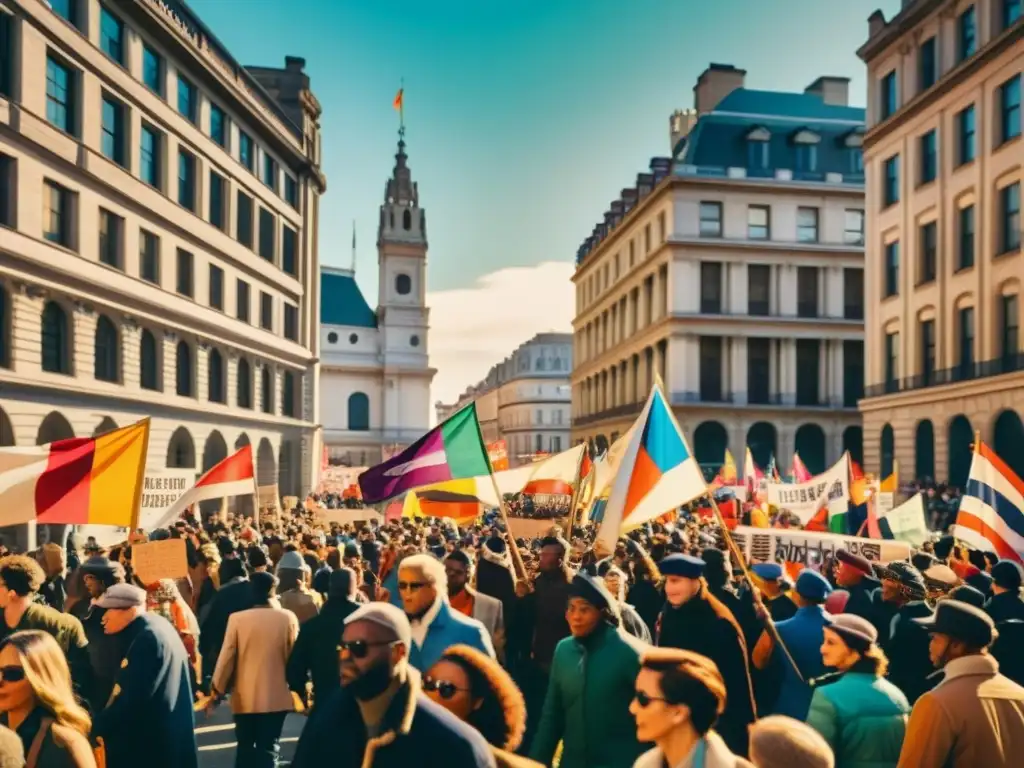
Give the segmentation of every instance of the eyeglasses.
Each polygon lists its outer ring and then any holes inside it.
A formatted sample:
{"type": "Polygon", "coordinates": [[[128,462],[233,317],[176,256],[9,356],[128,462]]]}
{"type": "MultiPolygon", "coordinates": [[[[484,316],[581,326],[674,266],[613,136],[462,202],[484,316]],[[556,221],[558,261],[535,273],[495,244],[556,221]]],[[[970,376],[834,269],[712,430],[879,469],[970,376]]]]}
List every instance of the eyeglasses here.
{"type": "Polygon", "coordinates": [[[25,671],[23,667],[17,666],[4,666],[0,668],[0,682],[19,682],[25,679],[25,671]]]}
{"type": "Polygon", "coordinates": [[[645,691],[637,690],[634,694],[634,699],[641,708],[645,708],[655,701],[659,701],[670,704],[668,699],[650,696],[645,691]]]}
{"type": "Polygon", "coordinates": [[[368,655],[370,647],[379,646],[390,646],[394,644],[394,641],[382,641],[374,642],[362,640],[356,640],[354,641],[341,641],[336,649],[340,652],[347,651],[353,658],[360,659],[364,658],[368,655]]]}
{"type": "Polygon", "coordinates": [[[458,691],[469,692],[468,689],[463,689],[448,681],[438,680],[428,676],[423,678],[422,685],[424,690],[430,692],[437,692],[441,698],[447,700],[453,698],[458,691]]]}
{"type": "Polygon", "coordinates": [[[429,585],[425,582],[412,582],[398,581],[398,589],[401,591],[417,591],[429,585]]]}

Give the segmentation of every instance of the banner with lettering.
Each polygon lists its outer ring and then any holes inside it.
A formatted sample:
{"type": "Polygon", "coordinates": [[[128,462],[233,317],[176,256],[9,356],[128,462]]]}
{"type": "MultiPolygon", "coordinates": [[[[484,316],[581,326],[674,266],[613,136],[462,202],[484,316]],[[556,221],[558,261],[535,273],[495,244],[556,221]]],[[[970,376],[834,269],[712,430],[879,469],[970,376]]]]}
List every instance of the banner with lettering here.
{"type": "Polygon", "coordinates": [[[806,482],[794,484],[767,483],[767,495],[769,504],[780,509],[785,509],[797,516],[805,526],[819,510],[835,504],[845,513],[849,495],[849,456],[845,452],[842,458],[828,470],[806,482]]]}
{"type": "MultiPolygon", "coordinates": [[[[909,558],[912,549],[908,543],[900,541],[871,539],[845,535],[814,532],[795,529],[768,529],[737,526],[731,534],[749,563],[770,562],[796,566],[796,570],[807,568],[819,570],[824,563],[835,558],[836,551],[846,550],[882,564],[909,558]]],[[[787,567],[790,572],[795,569],[787,567]]]]}
{"type": "Polygon", "coordinates": [[[144,530],[151,530],[150,526],[159,520],[163,512],[176,503],[181,496],[195,485],[198,476],[194,469],[164,469],[162,470],[147,470],[144,477],[144,485],[141,499],[139,523],[144,530]]]}

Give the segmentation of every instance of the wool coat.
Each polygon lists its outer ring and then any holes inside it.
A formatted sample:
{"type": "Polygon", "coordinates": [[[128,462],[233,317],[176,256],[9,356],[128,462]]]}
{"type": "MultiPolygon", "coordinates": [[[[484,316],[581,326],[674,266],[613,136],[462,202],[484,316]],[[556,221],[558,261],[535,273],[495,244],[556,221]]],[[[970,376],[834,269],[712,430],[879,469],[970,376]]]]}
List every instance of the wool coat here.
{"type": "Polygon", "coordinates": [[[230,693],[231,711],[236,714],[255,714],[293,711],[294,707],[286,676],[286,665],[299,632],[299,621],[293,613],[278,606],[274,605],[261,606],[235,613],[229,617],[225,639],[213,678],[213,688],[222,693],[230,693]]]}

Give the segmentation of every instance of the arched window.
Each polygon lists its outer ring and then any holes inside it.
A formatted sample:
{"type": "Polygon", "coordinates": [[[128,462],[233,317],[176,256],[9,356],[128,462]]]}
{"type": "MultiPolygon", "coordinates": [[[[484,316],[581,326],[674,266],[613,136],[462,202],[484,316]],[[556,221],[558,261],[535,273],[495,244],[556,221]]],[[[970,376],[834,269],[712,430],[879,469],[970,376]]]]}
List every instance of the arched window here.
{"type": "Polygon", "coordinates": [[[404,273],[399,273],[395,279],[395,290],[400,295],[408,295],[411,291],[412,285],[410,276],[404,273]]]}
{"type": "Polygon", "coordinates": [[[248,361],[244,358],[240,358],[238,363],[236,383],[237,389],[237,406],[248,409],[252,407],[251,391],[252,385],[251,370],[248,361]]]}
{"type": "Polygon", "coordinates": [[[98,380],[108,382],[117,382],[119,378],[119,343],[118,332],[113,322],[104,315],[99,315],[97,322],[95,334],[94,357],[94,377],[98,380]]]}
{"type": "Polygon", "coordinates": [[[176,351],[176,391],[179,396],[186,397],[193,397],[193,375],[192,356],[190,346],[184,341],[180,341],[177,346],[176,351]]]}
{"type": "Polygon", "coordinates": [[[365,393],[359,392],[355,392],[350,395],[348,401],[348,429],[351,431],[369,431],[369,398],[365,393]]]}
{"type": "Polygon", "coordinates": [[[261,407],[263,412],[268,414],[273,413],[274,407],[273,395],[272,376],[270,369],[264,365],[261,370],[261,407]]]}
{"type": "Polygon", "coordinates": [[[168,443],[166,466],[170,468],[195,468],[196,463],[194,442],[188,430],[184,427],[178,427],[172,435],[168,443]]]}
{"type": "Polygon", "coordinates": [[[0,283],[0,367],[6,367],[10,365],[9,356],[9,345],[8,336],[10,325],[8,318],[8,310],[9,302],[7,293],[3,285],[0,283]]]}
{"type": "Polygon", "coordinates": [[[886,423],[883,427],[880,438],[880,475],[881,479],[888,478],[892,473],[894,468],[895,456],[894,431],[890,424],[886,423]]]}
{"type": "Polygon", "coordinates": [[[70,342],[67,315],[61,306],[53,300],[46,303],[42,313],[41,324],[42,369],[47,372],[65,374],[70,374],[70,342]]]}
{"type": "Polygon", "coordinates": [[[411,229],[411,211],[407,209],[403,211],[403,229],[407,231],[411,229]]]}
{"type": "Polygon", "coordinates": [[[159,363],[158,346],[155,336],[151,331],[144,329],[141,334],[140,341],[140,385],[143,389],[152,390],[161,390],[159,379],[159,363]]]}
{"type": "Polygon", "coordinates": [[[225,402],[224,372],[223,359],[219,351],[215,349],[211,349],[208,354],[208,401],[220,403],[225,402]]]}
{"type": "Polygon", "coordinates": [[[285,371],[282,377],[282,415],[289,417],[294,417],[296,409],[295,406],[295,375],[289,371],[285,371]]]}

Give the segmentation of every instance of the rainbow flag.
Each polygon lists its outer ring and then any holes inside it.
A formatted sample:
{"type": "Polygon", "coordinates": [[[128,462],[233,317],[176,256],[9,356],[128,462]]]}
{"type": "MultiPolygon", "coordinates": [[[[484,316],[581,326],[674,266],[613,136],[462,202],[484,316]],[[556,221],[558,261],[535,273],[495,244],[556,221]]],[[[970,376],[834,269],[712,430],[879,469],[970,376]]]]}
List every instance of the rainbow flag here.
{"type": "Polygon", "coordinates": [[[475,402],[458,411],[444,422],[428,432],[411,446],[388,460],[364,471],[358,478],[364,504],[369,505],[388,500],[412,489],[447,481],[491,475],[491,467],[476,415],[475,402]]]}
{"type": "Polygon", "coordinates": [[[611,487],[598,538],[613,548],[621,533],[656,519],[708,491],[695,456],[691,452],[664,396],[659,381],[653,387],[644,409],[638,418],[611,487]]]}
{"type": "Polygon", "coordinates": [[[41,524],[94,524],[127,527],[136,527],[142,494],[149,433],[149,418],[133,425],[115,430],[95,438],[72,438],[34,447],[12,447],[0,449],[0,525],[20,524],[35,521],[41,524]]]}

